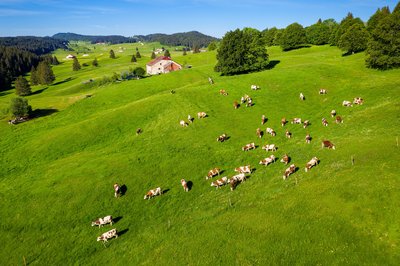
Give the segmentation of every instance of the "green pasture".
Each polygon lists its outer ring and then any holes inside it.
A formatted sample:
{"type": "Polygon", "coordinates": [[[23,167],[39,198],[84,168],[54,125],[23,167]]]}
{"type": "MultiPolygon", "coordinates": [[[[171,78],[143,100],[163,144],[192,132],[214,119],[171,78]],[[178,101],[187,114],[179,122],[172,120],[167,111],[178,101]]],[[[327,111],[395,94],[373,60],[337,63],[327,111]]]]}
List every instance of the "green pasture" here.
{"type": "Polygon", "coordinates": [[[0,93],[0,225],[2,236],[0,255],[2,265],[101,265],[395,265],[400,262],[400,197],[399,186],[400,70],[380,71],[364,68],[364,53],[343,57],[339,49],[327,46],[315,46],[283,53],[278,47],[267,48],[273,68],[261,72],[222,78],[212,70],[216,62],[215,52],[185,55],[169,47],[174,60],[183,65],[193,66],[173,73],[93,87],[85,87],[84,81],[113,75],[137,66],[145,67],[153,48],[161,48],[160,43],[93,46],[86,44],[88,56],[77,55],[80,63],[90,64],[77,72],[72,71],[72,61],[63,58],[71,52],[59,51],[55,53],[61,64],[53,67],[56,77],[55,85],[33,87],[34,94],[26,97],[38,115],[35,119],[16,125],[9,125],[7,110],[14,91],[0,93]],[[210,168],[219,167],[223,170],[222,176],[233,176],[233,168],[249,164],[256,170],[233,192],[226,186],[216,190],[205,177],[210,168]],[[266,167],[257,163],[271,154],[281,158],[286,152],[299,169],[285,181],[281,177],[287,167],[278,161],[266,167]],[[122,233],[104,246],[95,238],[112,227],[122,233]],[[280,125],[281,117],[309,119],[312,125],[305,129],[300,125],[280,125]],[[89,226],[92,220],[111,214],[117,221],[100,229],[89,226]],[[253,98],[254,106],[234,109],[233,102],[247,93],[253,98]],[[113,197],[113,185],[116,181],[127,186],[127,193],[118,199],[113,197]],[[150,200],[142,199],[146,191],[159,186],[167,192],[150,200]],[[275,129],[277,137],[265,135],[261,140],[256,137],[257,127],[275,129]],[[362,106],[342,107],[342,100],[352,101],[354,97],[362,97],[365,102],[362,106]],[[321,163],[306,173],[303,167],[315,155],[321,163]],[[344,119],[343,124],[336,124],[329,114],[333,108],[344,119]],[[321,149],[321,140],[331,140],[336,146],[336,150],[321,149]],[[179,182],[183,178],[193,183],[189,193],[184,192],[179,182]],[[178,123],[189,115],[195,118],[193,123],[183,129],[178,123]],[[254,151],[242,152],[241,146],[254,141],[258,147],[254,151]],[[142,56],[135,65],[129,61],[137,46],[142,56]],[[275,152],[265,152],[260,146],[274,143],[279,149],[275,152]],[[224,143],[217,142],[216,138],[224,132],[231,137],[224,143]],[[207,112],[208,118],[198,120],[196,114],[201,111],[207,112]],[[311,144],[306,144],[304,138],[308,132],[313,137],[311,144]],[[109,59],[109,49],[114,49],[117,59],[109,59]],[[320,120],[324,117],[328,119],[329,127],[323,127],[320,120]],[[284,133],[288,128],[294,136],[286,140],[284,133]],[[252,83],[261,86],[259,91],[249,90],[252,83]],[[261,127],[261,117],[264,113],[269,120],[261,127]],[[100,67],[94,68],[90,63],[96,57],[100,67]],[[319,88],[327,89],[328,95],[318,95],[319,88]],[[307,97],[305,101],[298,100],[300,91],[307,97]],[[215,85],[208,84],[208,76],[214,77],[215,85]],[[219,89],[225,89],[230,95],[219,95],[219,89]],[[134,134],[139,127],[143,129],[141,136],[134,134]]]}

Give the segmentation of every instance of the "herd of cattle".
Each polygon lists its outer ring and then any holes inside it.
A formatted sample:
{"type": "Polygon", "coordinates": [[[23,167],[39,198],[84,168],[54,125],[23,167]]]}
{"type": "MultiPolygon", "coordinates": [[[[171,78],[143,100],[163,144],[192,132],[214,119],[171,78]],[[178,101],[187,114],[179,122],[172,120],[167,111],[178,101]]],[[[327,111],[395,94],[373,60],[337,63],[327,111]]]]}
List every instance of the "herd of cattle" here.
{"type": "MultiPolygon", "coordinates": [[[[245,182],[247,177],[246,174],[250,175],[254,169],[250,165],[246,165],[235,168],[234,171],[238,173],[229,178],[225,176],[211,182],[212,187],[220,188],[229,184],[231,191],[235,190],[238,184],[245,182]]],[[[119,236],[115,228],[104,233],[96,239],[105,243],[108,239],[119,236]]],[[[113,223],[112,216],[109,215],[103,218],[99,218],[92,222],[92,226],[100,226],[113,223]]],[[[156,196],[164,194],[160,186],[149,191],[144,195],[144,199],[150,199],[156,196]]],[[[283,172],[282,178],[285,180],[297,171],[296,165],[292,163],[283,172]]],[[[272,154],[267,157],[258,161],[260,165],[268,166],[268,165],[276,162],[276,155],[272,154]]],[[[206,181],[216,176],[220,176],[222,172],[220,168],[210,169],[205,177],[206,181]]],[[[313,167],[318,165],[320,161],[316,156],[305,164],[305,172],[307,172],[313,167]]],[[[363,104],[363,98],[357,97],[352,102],[348,101],[343,101],[342,106],[350,107],[354,104],[360,105],[363,104]]],[[[303,128],[307,128],[310,124],[309,120],[302,121],[302,119],[296,117],[291,120],[291,124],[302,124],[303,128]]],[[[262,146],[262,150],[274,152],[279,148],[274,144],[267,144],[262,146]]],[[[335,149],[335,145],[330,140],[322,140],[322,148],[335,149]]],[[[242,104],[246,103],[247,106],[252,106],[252,99],[247,94],[240,99],[242,104]]],[[[253,142],[243,146],[241,151],[247,151],[256,149],[257,145],[253,142]]],[[[181,120],[179,125],[186,127],[195,120],[188,114],[188,121],[181,120]]],[[[331,117],[335,117],[336,123],[343,123],[342,117],[336,115],[336,110],[331,110],[331,117]]],[[[181,179],[180,181],[184,191],[187,192],[191,189],[185,179],[181,179]]],[[[121,194],[121,189],[117,182],[114,186],[114,196],[117,197],[121,194]]],[[[283,164],[288,165],[290,161],[290,157],[285,153],[280,160],[283,164]]],[[[276,131],[268,126],[265,132],[273,137],[276,137],[276,131]]],[[[218,142],[224,142],[229,138],[225,133],[216,138],[218,142]]],[[[197,119],[207,118],[207,114],[204,112],[197,112],[197,119]]],[[[262,138],[264,134],[260,128],[257,128],[256,133],[257,137],[262,138]]],[[[262,114],[261,123],[263,126],[268,120],[266,116],[262,114]]],[[[312,138],[308,132],[304,140],[309,144],[312,138]]],[[[280,121],[283,128],[288,122],[284,116],[280,121]]],[[[287,128],[285,134],[286,138],[291,138],[292,134],[287,128]]],[[[322,118],[322,126],[328,126],[328,122],[326,118],[322,118]]],[[[258,90],[261,88],[256,85],[251,85],[251,90],[258,90]]],[[[320,89],[318,94],[327,94],[326,89],[320,89]]],[[[219,93],[225,96],[229,94],[224,90],[220,90],[219,93]]],[[[305,97],[303,93],[300,93],[300,100],[304,101],[305,97]]],[[[234,106],[236,110],[240,106],[236,100],[234,106]]],[[[209,79],[211,85],[215,82],[209,79]]],[[[137,134],[141,134],[141,130],[137,134]]]]}

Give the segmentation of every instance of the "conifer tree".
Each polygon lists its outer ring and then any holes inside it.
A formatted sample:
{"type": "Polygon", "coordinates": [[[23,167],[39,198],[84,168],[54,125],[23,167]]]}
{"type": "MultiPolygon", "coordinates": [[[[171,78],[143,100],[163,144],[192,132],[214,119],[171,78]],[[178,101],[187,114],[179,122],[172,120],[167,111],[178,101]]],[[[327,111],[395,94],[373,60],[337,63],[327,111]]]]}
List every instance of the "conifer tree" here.
{"type": "Polygon", "coordinates": [[[59,65],[59,62],[56,56],[55,55],[52,59],[52,63],[50,64],[55,65],[59,65]]]}
{"type": "Polygon", "coordinates": [[[52,83],[55,79],[55,77],[50,65],[43,61],[41,62],[40,62],[37,68],[37,71],[39,79],[39,83],[43,85],[48,85],[52,83]]]}
{"type": "Polygon", "coordinates": [[[136,57],[137,58],[141,58],[140,52],[139,52],[137,48],[136,57]]]}
{"type": "Polygon", "coordinates": [[[20,96],[24,96],[32,94],[31,93],[31,88],[28,82],[25,77],[21,76],[19,76],[15,81],[15,86],[16,94],[20,96]]]}
{"type": "Polygon", "coordinates": [[[155,59],[156,57],[156,55],[154,51],[153,51],[151,55],[151,59],[155,59]]]}
{"type": "Polygon", "coordinates": [[[97,67],[99,65],[98,62],[97,58],[95,58],[92,62],[92,66],[97,67]]]}
{"type": "Polygon", "coordinates": [[[353,24],[355,25],[350,26],[346,31],[341,37],[338,43],[338,47],[347,53],[347,54],[361,52],[359,51],[363,51],[367,48],[367,44],[369,36],[369,35],[364,25],[357,24],[353,24]]]}
{"type": "Polygon", "coordinates": [[[28,100],[24,98],[21,97],[11,98],[10,111],[15,118],[19,118],[29,116],[32,110],[31,106],[28,104],[28,100]]]}
{"type": "Polygon", "coordinates": [[[40,81],[39,80],[38,74],[36,69],[33,65],[31,69],[30,84],[33,85],[31,86],[38,85],[40,81]]]}
{"type": "Polygon", "coordinates": [[[171,56],[169,50],[167,49],[166,51],[165,49],[164,56],[169,57],[171,56]]]}
{"type": "Polygon", "coordinates": [[[73,59],[73,63],[72,67],[73,71],[77,71],[81,69],[81,66],[77,58],[75,56],[73,59]]]}
{"type": "Polygon", "coordinates": [[[386,17],[390,15],[390,12],[389,7],[386,6],[381,9],[379,7],[378,9],[370,18],[367,23],[367,30],[371,33],[376,27],[379,23],[381,21],[386,17]]]}
{"type": "Polygon", "coordinates": [[[109,53],[110,54],[110,58],[113,59],[117,58],[116,57],[114,51],[111,49],[109,53]]]}
{"type": "Polygon", "coordinates": [[[184,48],[183,51],[183,56],[186,56],[187,55],[186,48],[184,48]]]}
{"type": "Polygon", "coordinates": [[[135,56],[136,55],[132,55],[131,60],[131,62],[137,62],[137,60],[135,56]]]}

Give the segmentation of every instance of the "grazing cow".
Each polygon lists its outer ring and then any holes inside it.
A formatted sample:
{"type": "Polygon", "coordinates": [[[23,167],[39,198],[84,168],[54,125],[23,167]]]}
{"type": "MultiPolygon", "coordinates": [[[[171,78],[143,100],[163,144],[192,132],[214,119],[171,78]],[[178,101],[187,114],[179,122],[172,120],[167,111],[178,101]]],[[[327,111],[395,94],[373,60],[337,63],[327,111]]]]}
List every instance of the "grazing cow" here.
{"type": "Polygon", "coordinates": [[[266,132],[270,134],[272,136],[276,136],[276,132],[271,128],[266,128],[266,132]]]}
{"type": "Polygon", "coordinates": [[[222,142],[223,142],[227,139],[227,135],[225,134],[220,135],[217,139],[217,141],[222,142]]]}
{"type": "Polygon", "coordinates": [[[246,173],[251,174],[252,170],[250,165],[245,165],[247,166],[241,166],[237,168],[234,169],[235,172],[244,173],[246,173]]]}
{"type": "Polygon", "coordinates": [[[265,145],[261,148],[267,151],[276,151],[277,147],[276,148],[275,144],[267,144],[265,145]]]}
{"type": "Polygon", "coordinates": [[[310,124],[309,120],[305,120],[303,123],[303,128],[305,128],[309,126],[310,124]]]}
{"type": "Polygon", "coordinates": [[[319,159],[317,157],[313,157],[306,165],[305,170],[305,172],[309,172],[307,171],[309,170],[314,166],[315,166],[319,163],[319,159]]]}
{"type": "Polygon", "coordinates": [[[335,117],[336,115],[336,110],[332,110],[331,113],[331,117],[335,117]]]}
{"type": "Polygon", "coordinates": [[[293,134],[286,129],[285,134],[286,138],[289,138],[290,139],[292,135],[293,134]]]}
{"type": "Polygon", "coordinates": [[[303,93],[299,93],[301,94],[299,96],[300,100],[305,100],[305,95],[304,97],[303,93]]]}
{"type": "Polygon", "coordinates": [[[327,93],[326,89],[321,89],[319,90],[319,94],[323,95],[321,94],[327,94],[327,93]]]}
{"type": "Polygon", "coordinates": [[[208,172],[208,173],[206,177],[206,180],[220,174],[220,168],[214,168],[212,169],[208,172]]]}
{"type": "Polygon", "coordinates": [[[286,154],[285,154],[280,161],[281,162],[285,164],[286,165],[289,163],[290,159],[290,157],[286,154]]]}
{"type": "Polygon", "coordinates": [[[112,217],[113,216],[109,215],[102,218],[98,218],[97,220],[93,221],[91,225],[94,226],[98,226],[100,227],[106,224],[111,224],[112,226],[113,220],[112,222],[112,217]]]}
{"type": "Polygon", "coordinates": [[[290,167],[286,169],[283,175],[283,179],[285,180],[287,179],[289,175],[293,174],[296,170],[296,166],[293,164],[291,165],[290,166],[290,167]]]}
{"type": "Polygon", "coordinates": [[[262,138],[263,134],[263,131],[259,128],[257,128],[256,133],[257,137],[262,138]]]}
{"type": "Polygon", "coordinates": [[[189,123],[192,123],[194,119],[195,118],[191,117],[190,113],[188,116],[188,119],[189,123]]]}
{"type": "Polygon", "coordinates": [[[229,94],[223,89],[222,88],[219,92],[219,94],[224,95],[222,96],[226,96],[229,94]]]}
{"type": "Polygon", "coordinates": [[[182,186],[184,190],[184,191],[188,192],[189,190],[188,184],[187,183],[185,179],[181,179],[181,181],[180,181],[182,186]]]}
{"type": "Polygon", "coordinates": [[[101,236],[97,237],[97,241],[100,241],[107,242],[109,238],[110,239],[114,237],[117,238],[118,238],[117,230],[115,229],[116,228],[112,229],[102,234],[101,236]]]}
{"type": "Polygon", "coordinates": [[[224,185],[228,183],[228,181],[227,177],[222,177],[222,178],[215,181],[211,182],[211,186],[213,186],[217,188],[217,189],[224,185]]]}
{"type": "Polygon", "coordinates": [[[230,180],[229,178],[230,188],[232,192],[236,187],[238,185],[239,181],[236,179],[231,178],[230,180]]]}
{"type": "Polygon", "coordinates": [[[140,128],[139,127],[136,131],[136,135],[138,135],[142,133],[142,129],[140,128]]]}
{"type": "Polygon", "coordinates": [[[346,107],[352,107],[352,103],[349,101],[345,101],[347,100],[343,101],[342,105],[346,107]]]}
{"type": "Polygon", "coordinates": [[[301,118],[293,118],[293,121],[292,119],[291,124],[301,124],[302,123],[301,118]]]}
{"type": "Polygon", "coordinates": [[[328,126],[328,121],[324,118],[322,118],[322,125],[324,126],[328,126]]]}
{"type": "Polygon", "coordinates": [[[182,121],[181,119],[180,124],[182,127],[187,127],[188,126],[188,122],[187,124],[183,119],[182,121]]]}
{"type": "Polygon", "coordinates": [[[149,199],[155,196],[160,195],[163,193],[160,187],[156,187],[158,188],[152,189],[149,191],[147,193],[144,197],[144,199],[149,199]]]}
{"type": "Polygon", "coordinates": [[[233,106],[234,104],[234,109],[238,109],[240,105],[239,104],[237,101],[234,101],[234,102],[233,106]]]}
{"type": "Polygon", "coordinates": [[[337,124],[342,123],[343,123],[343,121],[341,117],[342,116],[336,116],[335,121],[337,124]]]}
{"type": "Polygon", "coordinates": [[[310,134],[307,134],[305,138],[306,143],[310,144],[312,138],[311,138],[310,134]]]}
{"type": "Polygon", "coordinates": [[[208,80],[210,84],[213,84],[214,83],[212,78],[210,77],[208,77],[208,80]]]}
{"type": "Polygon", "coordinates": [[[251,85],[251,90],[256,90],[260,89],[260,87],[256,85],[251,85]]]}
{"type": "Polygon", "coordinates": [[[286,125],[287,121],[285,117],[284,116],[281,120],[281,123],[282,127],[286,125]]]}
{"type": "Polygon", "coordinates": [[[246,106],[249,107],[251,107],[253,104],[252,98],[249,97],[247,100],[246,106]]]}
{"type": "Polygon", "coordinates": [[[265,115],[262,115],[261,121],[262,119],[261,124],[262,125],[264,125],[266,123],[267,119],[265,115]]]}
{"type": "Polygon", "coordinates": [[[331,142],[328,140],[323,140],[322,143],[322,148],[326,147],[326,148],[330,149],[334,149],[335,151],[335,145],[331,142]]]}
{"type": "Polygon", "coordinates": [[[242,95],[241,100],[241,102],[242,104],[246,102],[245,96],[244,98],[242,95]]]}
{"type": "Polygon", "coordinates": [[[245,173],[239,173],[239,174],[234,176],[230,179],[229,180],[229,181],[233,179],[234,180],[238,181],[239,182],[244,182],[246,179],[245,173]]]}
{"type": "Polygon", "coordinates": [[[249,143],[251,144],[247,144],[244,146],[242,148],[243,151],[248,151],[252,149],[253,149],[257,148],[255,147],[255,143],[249,143]]]}
{"type": "Polygon", "coordinates": [[[356,97],[355,99],[354,97],[353,103],[358,105],[362,105],[364,101],[362,98],[358,97],[356,97]]]}
{"type": "Polygon", "coordinates": [[[270,156],[260,161],[259,164],[265,165],[266,166],[273,162],[275,162],[276,159],[274,155],[270,155],[270,156]]]}
{"type": "Polygon", "coordinates": [[[208,115],[204,112],[198,112],[197,115],[199,119],[202,118],[208,117],[206,116],[208,115]]]}
{"type": "Polygon", "coordinates": [[[113,186],[114,190],[114,194],[116,198],[119,196],[120,196],[121,190],[120,192],[120,187],[118,183],[115,183],[113,186]]]}

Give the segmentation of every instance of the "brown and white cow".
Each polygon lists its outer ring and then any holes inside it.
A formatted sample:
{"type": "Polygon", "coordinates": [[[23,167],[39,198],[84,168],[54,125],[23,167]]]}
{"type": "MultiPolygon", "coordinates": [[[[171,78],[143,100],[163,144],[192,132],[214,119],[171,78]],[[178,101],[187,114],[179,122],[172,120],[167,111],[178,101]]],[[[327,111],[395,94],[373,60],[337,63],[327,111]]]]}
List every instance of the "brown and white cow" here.
{"type": "Polygon", "coordinates": [[[307,134],[305,138],[306,143],[309,144],[310,144],[312,138],[311,138],[310,134],[307,134]]]}
{"type": "Polygon", "coordinates": [[[242,104],[246,102],[246,99],[243,95],[241,98],[241,102],[242,104]]]}
{"type": "Polygon", "coordinates": [[[257,148],[255,147],[255,143],[249,143],[251,144],[247,144],[244,146],[242,148],[243,151],[248,151],[252,149],[253,149],[257,148]]]}
{"type": "Polygon", "coordinates": [[[199,112],[197,113],[198,119],[207,117],[207,114],[204,112],[199,112]]]}
{"type": "Polygon", "coordinates": [[[239,183],[239,181],[235,179],[231,178],[230,180],[229,178],[230,187],[231,191],[233,191],[239,183]]]}
{"type": "Polygon", "coordinates": [[[342,116],[336,116],[335,121],[337,124],[342,123],[343,123],[343,121],[341,117],[342,116]]]}
{"type": "Polygon", "coordinates": [[[277,147],[276,148],[275,144],[267,144],[263,146],[262,145],[262,149],[266,150],[267,151],[276,151],[277,147]]]}
{"type": "Polygon", "coordinates": [[[352,103],[350,101],[344,100],[346,101],[343,101],[342,105],[346,107],[352,107],[352,103]]]}
{"type": "Polygon", "coordinates": [[[289,175],[293,174],[296,170],[296,166],[293,164],[289,166],[285,171],[283,175],[283,179],[286,180],[289,176],[289,175]]]}
{"type": "Polygon", "coordinates": [[[301,124],[302,123],[301,118],[293,118],[293,121],[292,119],[291,124],[301,124]]]}
{"type": "Polygon", "coordinates": [[[305,100],[305,95],[304,97],[303,93],[299,93],[301,94],[299,96],[300,100],[305,100]]]}
{"type": "Polygon", "coordinates": [[[246,106],[249,107],[251,107],[253,105],[253,101],[252,98],[249,97],[247,100],[246,106]]]}
{"type": "Polygon", "coordinates": [[[234,102],[233,106],[234,104],[234,109],[238,109],[240,105],[239,104],[237,101],[234,101],[234,102]]]}
{"type": "Polygon", "coordinates": [[[206,180],[220,174],[220,168],[214,168],[212,169],[208,172],[208,173],[206,177],[206,180]]]}
{"type": "Polygon", "coordinates": [[[305,120],[303,123],[303,128],[305,128],[309,126],[310,125],[310,121],[309,120],[305,120]]]}
{"type": "Polygon", "coordinates": [[[188,122],[187,124],[183,119],[182,121],[181,119],[180,124],[182,127],[187,127],[188,126],[188,122]]]}
{"type": "Polygon", "coordinates": [[[234,169],[235,172],[244,173],[246,173],[251,174],[252,170],[250,165],[245,165],[247,166],[241,166],[234,169]]]}
{"type": "Polygon", "coordinates": [[[257,128],[256,133],[257,137],[262,138],[263,134],[263,131],[259,128],[257,128]]]}
{"type": "Polygon", "coordinates": [[[98,218],[97,220],[93,221],[91,225],[93,226],[97,226],[101,227],[106,224],[111,224],[111,226],[113,222],[112,217],[113,216],[109,215],[102,218],[98,218]]]}
{"type": "Polygon", "coordinates": [[[219,91],[219,95],[220,94],[224,96],[227,96],[229,94],[225,91],[227,90],[222,89],[219,91]]]}
{"type": "Polygon", "coordinates": [[[149,199],[155,196],[160,195],[163,193],[163,192],[160,187],[156,187],[158,188],[152,189],[149,191],[147,193],[144,197],[144,199],[149,199]]]}
{"type": "Polygon", "coordinates": [[[101,236],[97,237],[97,241],[100,241],[107,242],[109,238],[110,239],[114,237],[117,238],[118,238],[118,234],[116,229],[114,229],[116,228],[112,229],[102,234],[101,236]]]}
{"type": "Polygon", "coordinates": [[[321,89],[319,90],[319,94],[323,95],[321,94],[327,94],[327,90],[325,89],[321,89]]]}
{"type": "Polygon", "coordinates": [[[262,119],[261,124],[262,125],[264,125],[266,123],[267,119],[265,115],[262,115],[261,121],[262,119]]]}
{"type": "Polygon", "coordinates": [[[364,101],[362,98],[358,97],[356,97],[355,99],[354,97],[353,103],[358,105],[362,105],[364,101]]]}
{"type": "Polygon", "coordinates": [[[287,121],[285,117],[284,116],[281,120],[281,123],[282,127],[286,125],[287,121]]]}
{"type": "Polygon", "coordinates": [[[239,173],[239,174],[232,176],[232,178],[228,180],[236,180],[240,182],[245,182],[246,178],[246,177],[245,173],[239,173]]]}
{"type": "Polygon", "coordinates": [[[336,114],[336,110],[332,110],[330,114],[331,114],[331,117],[335,117],[337,113],[336,114]]]}
{"type": "Polygon", "coordinates": [[[226,177],[222,177],[222,178],[215,181],[211,182],[211,186],[213,186],[217,188],[217,189],[224,185],[228,183],[228,178],[225,176],[226,177]]]}
{"type": "Polygon", "coordinates": [[[189,123],[193,123],[194,118],[192,117],[191,116],[189,113],[188,118],[189,123]]]}
{"type": "Polygon", "coordinates": [[[251,85],[251,90],[258,90],[261,88],[259,86],[255,85],[251,85]]]}
{"type": "Polygon", "coordinates": [[[280,161],[281,162],[285,164],[286,165],[289,163],[290,159],[288,155],[286,154],[285,154],[280,161]]]}
{"type": "Polygon", "coordinates": [[[328,121],[324,118],[322,118],[322,125],[324,126],[328,126],[328,121]]]}
{"type": "Polygon", "coordinates": [[[225,134],[223,134],[221,135],[217,138],[218,143],[219,142],[225,142],[223,141],[227,140],[227,135],[225,134]]]}
{"type": "Polygon", "coordinates": [[[305,170],[305,172],[309,172],[307,171],[309,170],[314,166],[315,166],[319,163],[319,159],[317,157],[313,157],[306,165],[305,170]]]}
{"type": "Polygon", "coordinates": [[[269,128],[266,128],[266,132],[270,134],[272,136],[276,136],[276,132],[271,128],[267,127],[269,128]]]}
{"type": "Polygon", "coordinates": [[[185,179],[181,179],[181,181],[180,181],[183,188],[186,193],[187,191],[188,193],[189,189],[188,185],[185,179]]]}
{"type": "Polygon", "coordinates": [[[113,186],[114,190],[114,195],[117,199],[118,195],[119,197],[121,193],[119,184],[117,183],[116,182],[113,186]]]}
{"type": "Polygon", "coordinates": [[[258,163],[264,165],[266,166],[274,162],[275,162],[276,159],[274,155],[270,155],[269,157],[265,158],[258,163]]]}
{"type": "Polygon", "coordinates": [[[331,142],[328,140],[323,140],[322,143],[322,148],[327,147],[325,148],[331,149],[335,149],[335,145],[331,142]]]}
{"type": "Polygon", "coordinates": [[[292,135],[293,134],[286,129],[285,134],[286,138],[289,138],[290,139],[292,135]]]}

